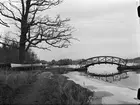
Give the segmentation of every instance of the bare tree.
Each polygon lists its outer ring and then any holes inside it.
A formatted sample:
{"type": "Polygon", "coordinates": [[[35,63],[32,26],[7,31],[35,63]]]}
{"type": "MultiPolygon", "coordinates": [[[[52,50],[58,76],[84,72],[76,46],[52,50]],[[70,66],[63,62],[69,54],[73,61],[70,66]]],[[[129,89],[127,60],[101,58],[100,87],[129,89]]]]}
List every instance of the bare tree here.
{"type": "Polygon", "coordinates": [[[11,19],[11,20],[13,23],[9,25],[6,21],[5,23],[1,18],[0,20],[0,24],[4,25],[4,26],[8,27],[13,24],[14,24],[19,31],[16,31],[20,33],[16,33],[19,38],[19,59],[20,63],[24,63],[25,56],[25,52],[31,47],[33,47],[41,49],[45,49],[50,50],[50,47],[64,48],[68,47],[71,43],[70,39],[74,39],[72,36],[72,34],[73,28],[67,24],[66,23],[71,20],[70,19],[66,19],[62,20],[59,15],[54,18],[56,19],[51,19],[49,16],[45,15],[44,16],[46,10],[50,9],[51,7],[59,5],[62,1],[60,0],[4,0],[4,2],[0,2],[0,15],[4,17],[5,18],[11,19]],[[45,43],[45,46],[40,44],[45,43]]]}

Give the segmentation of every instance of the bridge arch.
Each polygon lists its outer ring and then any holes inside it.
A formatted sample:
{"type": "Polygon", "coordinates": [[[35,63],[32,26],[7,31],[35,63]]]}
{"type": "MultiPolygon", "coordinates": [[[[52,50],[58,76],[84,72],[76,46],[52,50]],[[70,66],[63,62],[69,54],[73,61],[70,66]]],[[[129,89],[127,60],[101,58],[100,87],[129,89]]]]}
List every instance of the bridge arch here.
{"type": "Polygon", "coordinates": [[[99,64],[114,64],[120,66],[118,67],[123,66],[127,66],[127,60],[119,57],[109,56],[95,56],[97,57],[92,57],[84,60],[80,62],[80,67],[86,67],[86,68],[92,65],[99,64]]]}

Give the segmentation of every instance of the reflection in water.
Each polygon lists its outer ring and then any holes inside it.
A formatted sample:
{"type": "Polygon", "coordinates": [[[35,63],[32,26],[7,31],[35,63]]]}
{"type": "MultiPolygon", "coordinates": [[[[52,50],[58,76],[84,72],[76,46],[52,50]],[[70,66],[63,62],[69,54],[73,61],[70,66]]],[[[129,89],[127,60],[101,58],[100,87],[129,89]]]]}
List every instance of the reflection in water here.
{"type": "MultiPolygon", "coordinates": [[[[138,74],[133,72],[129,72],[128,74],[129,78],[123,79],[122,79],[119,81],[113,82],[116,84],[131,88],[137,90],[139,87],[140,89],[140,74],[138,74]]],[[[93,73],[104,74],[117,73],[118,72],[117,67],[119,66],[115,65],[103,64],[99,65],[96,65],[88,67],[88,72],[93,73]]]]}
{"type": "Polygon", "coordinates": [[[88,67],[88,71],[92,73],[103,73],[101,74],[106,73],[104,74],[108,73],[107,74],[113,73],[117,73],[118,72],[117,67],[119,66],[115,65],[105,64],[100,64],[102,65],[98,65],[90,66],[88,67]]]}
{"type": "Polygon", "coordinates": [[[89,88],[91,90],[95,91],[95,94],[96,92],[98,97],[93,98],[94,105],[101,104],[117,104],[115,105],[122,104],[130,104],[132,103],[136,105],[136,104],[140,102],[140,101],[139,101],[135,99],[134,99],[137,95],[137,91],[129,89],[130,88],[125,88],[121,86],[114,85],[114,84],[101,81],[94,79],[89,78],[91,77],[87,77],[87,75],[84,76],[77,72],[71,72],[67,74],[65,74],[65,75],[75,82],[77,83],[75,84],[80,84],[81,86],[89,88]],[[107,97],[102,97],[102,95],[106,94],[106,92],[113,94],[114,95],[110,95],[107,97]],[[102,92],[101,94],[99,93],[98,92],[98,91],[102,92]],[[75,79],[76,77],[76,81],[75,79]],[[83,84],[84,82],[84,86],[83,84]]]}
{"type": "Polygon", "coordinates": [[[140,74],[138,74],[134,72],[130,72],[128,73],[129,77],[130,78],[124,79],[120,80],[122,81],[114,82],[117,84],[129,87],[129,88],[137,90],[139,87],[140,89],[140,74]]]}

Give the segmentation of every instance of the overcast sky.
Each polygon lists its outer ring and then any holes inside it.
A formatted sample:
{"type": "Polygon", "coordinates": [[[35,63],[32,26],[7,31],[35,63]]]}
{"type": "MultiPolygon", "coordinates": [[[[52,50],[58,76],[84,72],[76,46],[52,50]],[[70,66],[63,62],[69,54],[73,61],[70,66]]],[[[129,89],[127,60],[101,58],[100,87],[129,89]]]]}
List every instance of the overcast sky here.
{"type": "Polygon", "coordinates": [[[73,45],[68,48],[59,49],[57,48],[52,48],[51,51],[43,50],[35,50],[38,55],[39,58],[42,59],[49,61],[49,60],[56,59],[56,60],[66,58],[76,59],[87,58],[102,55],[108,55],[117,56],[125,58],[131,58],[140,56],[140,42],[138,41],[138,37],[140,40],[140,27],[139,18],[138,18],[136,9],[138,5],[135,0],[64,0],[63,3],[58,6],[53,8],[47,12],[46,13],[51,15],[52,16],[56,16],[54,15],[60,14],[62,18],[69,18],[71,19],[70,24],[75,27],[76,31],[72,35],[80,40],[81,41],[73,41],[73,45]]]}

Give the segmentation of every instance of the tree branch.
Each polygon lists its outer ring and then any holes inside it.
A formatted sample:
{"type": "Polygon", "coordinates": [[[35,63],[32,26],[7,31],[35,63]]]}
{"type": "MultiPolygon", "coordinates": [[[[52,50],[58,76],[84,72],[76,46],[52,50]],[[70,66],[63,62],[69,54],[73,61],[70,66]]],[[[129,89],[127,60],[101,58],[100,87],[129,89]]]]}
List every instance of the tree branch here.
{"type": "Polygon", "coordinates": [[[0,2],[1,8],[0,8],[0,13],[2,16],[9,18],[19,22],[21,22],[21,19],[15,16],[14,12],[6,6],[4,5],[5,4],[0,2]],[[7,10],[11,15],[8,15],[8,13],[3,13],[3,11],[6,11],[7,10]],[[12,16],[11,16],[12,15],[12,16]]]}
{"type": "Polygon", "coordinates": [[[46,47],[41,47],[37,46],[33,45],[35,46],[31,45],[30,47],[32,47],[40,49],[52,51],[50,49],[46,47]]]}
{"type": "Polygon", "coordinates": [[[16,5],[12,4],[11,0],[9,0],[9,5],[18,11],[21,16],[22,16],[22,12],[21,11],[16,5]]]}
{"type": "Polygon", "coordinates": [[[46,10],[47,9],[51,6],[55,6],[61,3],[63,1],[61,0],[56,0],[58,1],[54,0],[39,0],[41,1],[37,0],[33,0],[35,1],[30,5],[30,7],[35,6],[39,7],[43,7],[43,8],[39,10],[41,11],[42,10],[46,10]],[[49,7],[46,7],[47,6],[49,7]]]}
{"type": "Polygon", "coordinates": [[[10,26],[1,19],[0,20],[0,24],[2,24],[4,26],[8,27],[10,26]]]}
{"type": "MultiPolygon", "coordinates": [[[[3,43],[5,42],[0,42],[0,44],[10,47],[11,45],[9,44],[3,43]]],[[[11,46],[13,47],[17,49],[18,49],[20,48],[16,46],[11,46]]]]}
{"type": "MultiPolygon", "coordinates": [[[[61,3],[63,1],[61,0],[21,0],[18,2],[18,0],[15,2],[21,3],[20,4],[21,8],[18,8],[13,2],[15,1],[9,0],[9,3],[10,7],[7,6],[4,3],[0,2],[1,7],[0,10],[0,14],[5,17],[11,19],[15,20],[15,26],[21,31],[19,36],[23,35],[23,42],[25,42],[26,51],[31,47],[33,47],[41,49],[45,49],[50,50],[50,47],[65,48],[67,48],[70,44],[71,46],[71,39],[76,39],[72,37],[72,34],[73,28],[66,24],[66,22],[70,21],[70,19],[66,19],[62,20],[59,15],[57,16],[56,17],[54,20],[50,19],[50,17],[46,16],[40,16],[39,12],[40,13],[48,9],[53,6],[55,6],[61,3]],[[11,7],[14,9],[21,15],[20,19],[13,10],[9,8],[11,7]],[[48,45],[46,46],[39,46],[40,43],[45,43],[48,45]]],[[[7,25],[6,23],[1,20],[0,23],[3,24],[7,25]]]]}
{"type": "Polygon", "coordinates": [[[22,8],[22,18],[24,16],[25,8],[24,4],[24,0],[21,0],[22,8]]]}
{"type": "MultiPolygon", "coordinates": [[[[28,46],[28,47],[30,46],[38,48],[37,47],[39,46],[36,46],[40,43],[44,42],[49,45],[49,47],[53,46],[51,47],[64,48],[62,47],[66,48],[70,45],[71,41],[69,40],[74,39],[76,39],[71,36],[72,34],[72,32],[73,28],[65,24],[66,21],[69,21],[67,20],[62,20],[61,22],[59,15],[55,21],[60,23],[60,25],[59,26],[55,25],[47,26],[49,24],[43,23],[45,24],[38,24],[36,27],[37,30],[38,28],[37,32],[34,33],[33,37],[28,38],[27,42],[29,43],[28,46]],[[59,21],[58,20],[59,18],[59,21]]],[[[45,48],[47,47],[43,47],[41,48],[45,48]]],[[[50,20],[45,20],[48,21],[50,20]]]]}

